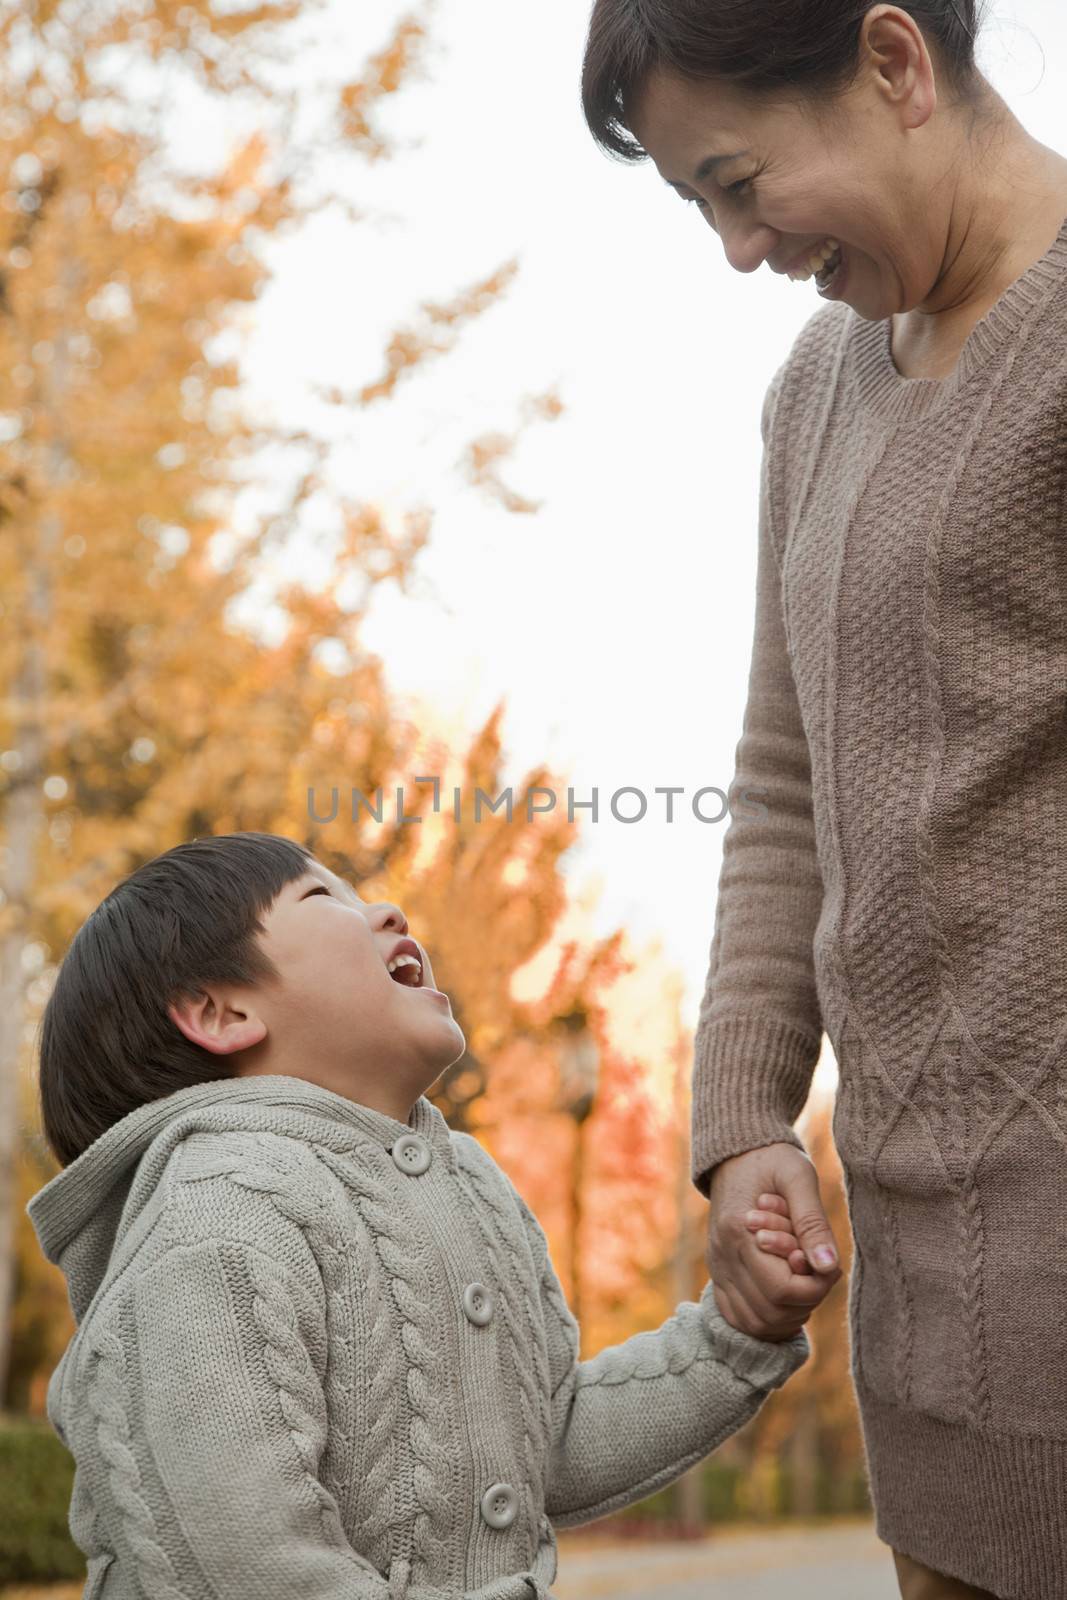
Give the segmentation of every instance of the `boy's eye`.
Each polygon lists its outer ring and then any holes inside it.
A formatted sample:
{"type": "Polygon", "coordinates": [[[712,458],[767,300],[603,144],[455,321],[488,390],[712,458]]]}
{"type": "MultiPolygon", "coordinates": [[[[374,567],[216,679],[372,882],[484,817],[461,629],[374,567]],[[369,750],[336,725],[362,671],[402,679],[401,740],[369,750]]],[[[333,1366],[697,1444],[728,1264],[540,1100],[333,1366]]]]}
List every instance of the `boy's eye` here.
{"type": "Polygon", "coordinates": [[[324,886],[319,886],[308,891],[305,895],[301,896],[301,899],[305,899],[315,894],[323,894],[330,895],[330,891],[324,886]]]}

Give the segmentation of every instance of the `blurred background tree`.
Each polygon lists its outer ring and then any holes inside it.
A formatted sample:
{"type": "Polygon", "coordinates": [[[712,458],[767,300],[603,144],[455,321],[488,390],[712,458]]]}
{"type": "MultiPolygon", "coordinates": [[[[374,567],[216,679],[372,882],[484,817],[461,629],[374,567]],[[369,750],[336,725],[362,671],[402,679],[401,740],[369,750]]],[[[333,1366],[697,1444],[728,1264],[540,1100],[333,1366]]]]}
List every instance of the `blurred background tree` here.
{"type": "MultiPolygon", "coordinates": [[[[0,679],[0,1207],[0,1390],[17,1402],[6,1381],[17,1253],[27,1294],[32,1253],[18,1247],[23,1193],[18,1156],[42,1169],[28,1072],[32,1009],[75,928],[124,873],[182,838],[240,828],[283,832],[317,846],[306,794],[340,770],[367,792],[404,770],[415,740],[391,704],[380,661],[360,646],[360,624],[377,585],[407,582],[433,522],[427,505],[388,518],[374,502],[334,502],[335,558],[326,583],[288,583],[274,599],[275,643],[234,621],[235,607],[299,528],[309,501],[329,497],[328,444],[308,431],[281,430],[244,414],[236,360],[224,352],[269,275],[263,257],[269,240],[345,195],[318,192],[312,178],[324,153],[341,145],[369,161],[389,156],[374,113],[416,73],[426,22],[405,17],[380,52],[323,109],[324,132],[296,135],[298,95],[280,90],[268,67],[285,54],[284,27],[317,9],[316,0],[281,0],[220,15],[207,1],[141,4],[37,4],[0,10],[0,372],[0,679]],[[258,96],[276,140],[257,130],[206,176],[175,169],[163,133],[167,66],[178,62],[206,94],[258,96]],[[290,462],[290,485],[238,528],[235,506],[266,457],[290,462]]],[[[517,268],[508,262],[390,338],[379,378],[338,402],[353,411],[383,403],[429,359],[439,359],[505,291],[517,268]]],[[[413,830],[397,824],[360,828],[339,824],[322,853],[360,880],[380,879],[389,860],[406,856],[413,830]]],[[[21,1305],[13,1329],[41,1351],[38,1311],[21,1305]]],[[[526,420],[552,419],[557,409],[544,396],[526,420]]],[[[558,855],[558,835],[542,828],[534,844],[558,855]]],[[[27,1357],[21,1349],[12,1376],[26,1393],[27,1357]]],[[[500,475],[478,491],[501,499],[500,475]]],[[[371,224],[348,205],[354,225],[371,224]]]]}

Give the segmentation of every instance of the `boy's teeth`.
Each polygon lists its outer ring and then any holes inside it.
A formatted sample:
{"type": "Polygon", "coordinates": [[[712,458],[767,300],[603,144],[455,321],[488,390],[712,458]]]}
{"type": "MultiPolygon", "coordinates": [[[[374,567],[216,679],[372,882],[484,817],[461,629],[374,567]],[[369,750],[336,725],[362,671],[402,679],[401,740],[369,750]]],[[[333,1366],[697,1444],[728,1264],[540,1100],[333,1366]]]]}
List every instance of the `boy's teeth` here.
{"type": "Polygon", "coordinates": [[[387,963],[387,970],[392,974],[400,967],[404,965],[412,965],[416,967],[421,975],[421,963],[414,957],[408,953],[402,953],[400,956],[387,963]]]}
{"type": "Polygon", "coordinates": [[[806,266],[789,273],[790,280],[806,282],[816,272],[838,251],[839,245],[837,240],[828,238],[810,257],[806,266]]]}

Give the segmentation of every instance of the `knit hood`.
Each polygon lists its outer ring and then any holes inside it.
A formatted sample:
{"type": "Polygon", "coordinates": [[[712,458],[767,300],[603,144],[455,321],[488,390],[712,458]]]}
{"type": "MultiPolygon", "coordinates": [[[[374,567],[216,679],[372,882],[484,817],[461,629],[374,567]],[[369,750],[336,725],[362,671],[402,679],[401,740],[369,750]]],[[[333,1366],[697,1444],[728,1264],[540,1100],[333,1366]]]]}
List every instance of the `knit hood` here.
{"type": "Polygon", "coordinates": [[[311,1141],[323,1134],[322,1123],[349,1125],[362,1140],[369,1136],[387,1149],[403,1131],[415,1131],[428,1140],[452,1163],[451,1131],[442,1113],[423,1095],[418,1098],[406,1123],[300,1078],[277,1075],[261,1075],[199,1083],[143,1105],[115,1123],[32,1197],[26,1208],[45,1257],[64,1272],[72,1311],[78,1325],[105,1281],[117,1245],[135,1228],[176,1146],[193,1132],[254,1131],[281,1133],[311,1141]]]}

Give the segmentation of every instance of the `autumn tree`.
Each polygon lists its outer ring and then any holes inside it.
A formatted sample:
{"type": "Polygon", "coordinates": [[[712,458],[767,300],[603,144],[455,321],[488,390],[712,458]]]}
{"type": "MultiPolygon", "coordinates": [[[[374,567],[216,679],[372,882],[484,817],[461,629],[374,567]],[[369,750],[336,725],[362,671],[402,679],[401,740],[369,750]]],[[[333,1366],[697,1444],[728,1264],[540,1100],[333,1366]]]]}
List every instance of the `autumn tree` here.
{"type": "MultiPolygon", "coordinates": [[[[288,430],[246,412],[235,346],[269,277],[266,245],[332,203],[360,227],[373,221],[340,192],[324,194],[314,178],[331,152],[369,163],[388,158],[392,147],[377,125],[384,103],[419,72],[430,7],[397,21],[381,50],[343,82],[281,87],[276,68],[293,51],[285,31],[321,10],[320,0],[276,0],[220,13],[206,0],[118,0],[111,5],[28,0],[0,10],[0,683],[0,1388],[8,1369],[15,1226],[25,1227],[18,1133],[40,1163],[27,1077],[38,984],[46,981],[75,929],[117,880],[141,861],[194,834],[254,827],[301,838],[360,879],[380,877],[404,842],[394,827],[337,828],[322,842],[308,818],[307,788],[343,773],[366,790],[391,781],[414,749],[414,731],[398,726],[380,662],[361,646],[360,626],[378,584],[406,585],[433,525],[425,503],[388,518],[370,497],[353,503],[331,486],[328,443],[308,430],[288,430]],[[201,97],[238,97],[252,123],[207,173],[174,165],[166,138],[167,95],[177,76],[201,97]],[[299,533],[311,498],[332,502],[333,568],[324,584],[263,587],[272,560],[299,533]],[[250,510],[248,491],[267,462],[286,465],[283,484],[250,510]],[[246,620],[250,593],[276,623],[270,642],[246,620]],[[319,121],[296,115],[311,100],[319,121]]],[[[387,340],[380,371],[334,402],[350,411],[390,404],[505,294],[517,264],[510,262],[422,307],[387,340]]],[[[466,481],[510,511],[499,439],[469,441],[458,466],[466,481]]],[[[519,426],[559,414],[552,395],[526,398],[519,426]]],[[[34,1328],[34,1310],[25,1303],[18,1327],[34,1328]]]]}

